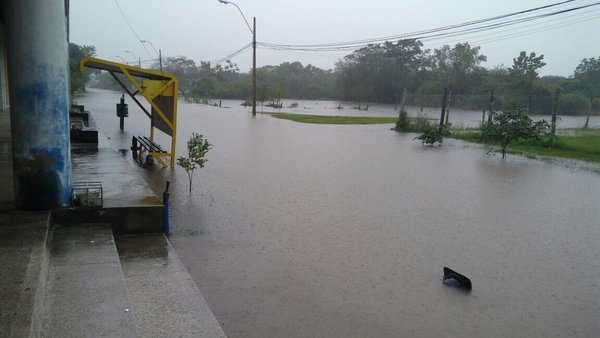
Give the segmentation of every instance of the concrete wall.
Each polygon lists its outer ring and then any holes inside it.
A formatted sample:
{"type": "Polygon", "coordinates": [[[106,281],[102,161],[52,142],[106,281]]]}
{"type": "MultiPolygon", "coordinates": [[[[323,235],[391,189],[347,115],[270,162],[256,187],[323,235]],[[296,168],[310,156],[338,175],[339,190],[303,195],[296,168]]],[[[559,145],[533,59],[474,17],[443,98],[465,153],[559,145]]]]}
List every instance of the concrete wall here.
{"type": "Polygon", "coordinates": [[[13,149],[13,163],[16,206],[25,209],[50,209],[70,205],[71,171],[68,114],[68,82],[69,76],[67,34],[64,0],[4,0],[4,24],[6,28],[10,97],[11,128],[13,149]]]}
{"type": "Polygon", "coordinates": [[[89,223],[109,223],[115,235],[128,235],[154,233],[162,233],[163,229],[164,215],[164,210],[162,205],[156,206],[147,206],[125,207],[94,209],[66,209],[57,211],[52,213],[52,224],[59,224],[63,225],[89,223]]]}
{"type": "Polygon", "coordinates": [[[0,110],[4,110],[8,109],[9,103],[8,78],[8,73],[6,53],[6,33],[5,28],[3,22],[0,22],[0,110]]]}

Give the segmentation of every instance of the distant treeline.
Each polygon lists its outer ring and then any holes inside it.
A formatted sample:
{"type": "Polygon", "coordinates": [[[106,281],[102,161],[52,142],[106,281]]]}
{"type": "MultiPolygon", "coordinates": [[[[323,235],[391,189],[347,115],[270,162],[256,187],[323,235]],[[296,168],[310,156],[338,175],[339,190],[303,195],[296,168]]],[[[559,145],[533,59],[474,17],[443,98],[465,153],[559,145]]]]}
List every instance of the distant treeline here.
{"type": "MultiPolygon", "coordinates": [[[[538,71],[545,66],[544,55],[524,51],[515,57],[511,66],[500,65],[490,68],[481,67],[481,63],[487,60],[478,47],[473,47],[466,43],[459,43],[452,47],[447,45],[433,51],[424,49],[421,41],[411,39],[372,45],[356,50],[338,61],[334,70],[324,70],[310,65],[304,66],[299,62],[286,62],[276,66],[265,66],[257,69],[257,94],[259,102],[271,101],[279,97],[294,99],[330,99],[363,102],[398,103],[406,89],[407,95],[406,104],[418,106],[439,106],[444,88],[450,89],[450,105],[457,108],[482,110],[489,106],[490,92],[495,91],[495,109],[501,109],[513,102],[527,108],[530,113],[551,113],[557,103],[556,98],[559,93],[558,107],[561,114],[600,114],[600,57],[584,58],[569,77],[555,76],[539,77],[538,71]]],[[[164,58],[163,70],[178,76],[182,96],[188,100],[197,101],[205,99],[247,99],[251,94],[251,71],[241,73],[237,66],[229,61],[222,64],[213,64],[203,61],[197,66],[194,61],[182,56],[164,58]]],[[[119,89],[109,74],[95,74],[90,85],[100,88],[119,89]]],[[[88,53],[92,47],[83,46],[88,53]]],[[[151,67],[158,70],[158,63],[151,67]]]]}

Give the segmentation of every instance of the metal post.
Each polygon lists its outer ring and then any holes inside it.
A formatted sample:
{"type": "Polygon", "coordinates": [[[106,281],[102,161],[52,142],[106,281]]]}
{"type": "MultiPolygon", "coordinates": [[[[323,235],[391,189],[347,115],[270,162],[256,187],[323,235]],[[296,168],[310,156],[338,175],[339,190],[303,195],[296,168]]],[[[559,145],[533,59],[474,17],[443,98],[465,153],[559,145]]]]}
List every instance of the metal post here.
{"type": "Polygon", "coordinates": [[[254,16],[253,21],[253,31],[252,29],[253,37],[253,57],[252,82],[253,100],[252,115],[255,116],[256,114],[257,89],[256,86],[256,19],[254,16]]]}
{"type": "Polygon", "coordinates": [[[170,195],[168,190],[169,190],[170,181],[167,181],[165,190],[163,193],[164,218],[163,229],[163,233],[167,236],[171,235],[170,234],[169,212],[169,199],[170,195]]]}
{"type": "MultiPolygon", "coordinates": [[[[121,115],[119,116],[120,120],[120,130],[123,131],[124,131],[124,116],[125,118],[124,112],[121,112],[121,115]]],[[[124,109],[125,102],[124,98],[124,94],[122,94],[120,101],[121,107],[124,107],[121,109],[124,109]]]]}

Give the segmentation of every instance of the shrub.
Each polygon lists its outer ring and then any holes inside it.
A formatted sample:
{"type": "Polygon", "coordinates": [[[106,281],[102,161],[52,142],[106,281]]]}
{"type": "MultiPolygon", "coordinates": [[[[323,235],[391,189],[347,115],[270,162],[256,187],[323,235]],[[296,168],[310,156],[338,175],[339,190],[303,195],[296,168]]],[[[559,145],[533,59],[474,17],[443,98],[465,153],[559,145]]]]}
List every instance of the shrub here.
{"type": "Polygon", "coordinates": [[[396,125],[395,129],[401,131],[410,131],[410,120],[409,120],[407,112],[404,110],[402,110],[399,115],[399,119],[396,123],[396,125]]]}

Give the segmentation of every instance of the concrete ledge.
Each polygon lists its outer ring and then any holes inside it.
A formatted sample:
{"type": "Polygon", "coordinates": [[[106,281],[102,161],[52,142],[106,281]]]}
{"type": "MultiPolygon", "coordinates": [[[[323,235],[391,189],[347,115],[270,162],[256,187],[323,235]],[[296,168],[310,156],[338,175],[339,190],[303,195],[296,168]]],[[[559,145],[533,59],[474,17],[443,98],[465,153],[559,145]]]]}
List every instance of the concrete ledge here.
{"type": "Polygon", "coordinates": [[[147,234],[152,233],[162,233],[164,220],[164,209],[162,205],[119,207],[114,208],[92,209],[68,209],[57,211],[52,214],[52,220],[53,224],[60,224],[64,225],[86,223],[110,223],[114,234],[119,235],[147,234]]]}

